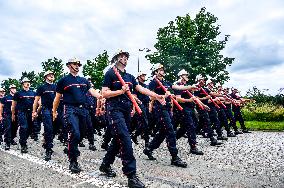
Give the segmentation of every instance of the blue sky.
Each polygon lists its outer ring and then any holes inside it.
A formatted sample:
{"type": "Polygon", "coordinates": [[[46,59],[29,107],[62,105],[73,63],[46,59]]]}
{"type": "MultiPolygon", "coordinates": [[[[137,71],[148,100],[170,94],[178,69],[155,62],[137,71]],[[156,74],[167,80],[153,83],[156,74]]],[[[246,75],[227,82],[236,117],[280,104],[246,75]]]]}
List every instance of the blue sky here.
{"type": "Polygon", "coordinates": [[[156,41],[156,35],[158,28],[166,26],[169,21],[173,20],[178,16],[183,16],[188,13],[194,17],[201,7],[205,6],[207,10],[219,18],[218,22],[221,26],[222,35],[228,34],[232,35],[223,54],[229,57],[236,57],[235,62],[229,69],[231,79],[225,86],[241,88],[242,94],[251,87],[256,86],[261,89],[269,89],[268,93],[276,94],[280,88],[284,86],[282,77],[284,73],[284,1],[280,0],[191,0],[146,0],[140,1],[122,0],[118,1],[112,0],[25,0],[16,0],[10,1],[0,0],[0,22],[1,26],[0,33],[0,81],[9,77],[19,78],[23,71],[41,70],[41,62],[53,57],[57,57],[66,61],[72,57],[77,57],[83,61],[92,59],[105,50],[112,54],[120,48],[130,51],[128,71],[136,75],[137,68],[137,59],[140,58],[141,68],[147,71],[151,65],[143,58],[145,54],[137,49],[147,47],[152,49],[156,41]]]}

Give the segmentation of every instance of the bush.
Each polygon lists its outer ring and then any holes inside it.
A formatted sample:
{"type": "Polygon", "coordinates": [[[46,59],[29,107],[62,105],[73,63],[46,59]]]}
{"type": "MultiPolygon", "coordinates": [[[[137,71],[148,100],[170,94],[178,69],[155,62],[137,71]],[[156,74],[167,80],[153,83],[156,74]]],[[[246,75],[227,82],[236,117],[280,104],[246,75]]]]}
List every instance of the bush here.
{"type": "Polygon", "coordinates": [[[284,121],[284,110],[283,106],[279,105],[275,105],[267,103],[261,104],[259,104],[251,103],[247,105],[242,109],[244,119],[247,121],[259,121],[268,122],[272,121],[277,122],[284,121]]]}

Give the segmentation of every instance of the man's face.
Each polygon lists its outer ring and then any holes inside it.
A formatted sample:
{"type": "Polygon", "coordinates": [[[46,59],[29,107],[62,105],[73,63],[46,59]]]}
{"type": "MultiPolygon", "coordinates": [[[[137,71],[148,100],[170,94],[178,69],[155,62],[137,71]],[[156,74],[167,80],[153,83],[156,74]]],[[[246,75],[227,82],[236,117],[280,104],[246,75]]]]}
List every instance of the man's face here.
{"type": "Polygon", "coordinates": [[[16,92],[16,88],[11,88],[10,91],[10,93],[15,94],[16,92]]]}
{"type": "Polygon", "coordinates": [[[128,61],[128,57],[124,54],[120,54],[117,58],[117,61],[124,65],[125,66],[126,66],[128,61]]]}
{"type": "Polygon", "coordinates": [[[78,73],[79,71],[79,69],[81,65],[79,62],[73,62],[69,64],[68,67],[71,72],[75,72],[78,73]]]}
{"type": "Polygon", "coordinates": [[[24,88],[29,88],[30,86],[30,82],[24,82],[23,85],[24,88]]]}
{"type": "Polygon", "coordinates": [[[183,76],[182,74],[182,80],[183,78],[186,82],[190,79],[188,79],[188,74],[184,74],[183,76]]]}
{"type": "Polygon", "coordinates": [[[54,74],[48,74],[46,77],[47,80],[51,82],[53,82],[55,78],[54,79],[54,74]]]}
{"type": "Polygon", "coordinates": [[[164,68],[161,68],[157,70],[158,74],[158,76],[160,76],[164,77],[165,76],[165,72],[164,68]]]}
{"type": "Polygon", "coordinates": [[[5,96],[5,91],[0,91],[0,96],[3,97],[5,96]]]}
{"type": "Polygon", "coordinates": [[[144,83],[146,80],[146,75],[144,74],[140,76],[139,77],[139,81],[144,83]]]}
{"type": "Polygon", "coordinates": [[[199,85],[204,86],[205,84],[205,80],[203,79],[199,79],[198,83],[199,81],[199,85]]]}

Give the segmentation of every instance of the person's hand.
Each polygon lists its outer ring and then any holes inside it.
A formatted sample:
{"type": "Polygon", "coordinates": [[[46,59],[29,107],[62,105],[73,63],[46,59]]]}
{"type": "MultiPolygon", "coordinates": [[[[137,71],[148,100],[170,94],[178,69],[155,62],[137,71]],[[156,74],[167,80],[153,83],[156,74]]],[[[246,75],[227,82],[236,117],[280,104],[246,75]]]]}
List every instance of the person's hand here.
{"type": "Polygon", "coordinates": [[[162,105],[165,105],[166,104],[165,97],[162,95],[157,95],[156,98],[162,105]]]}
{"type": "Polygon", "coordinates": [[[203,106],[205,110],[210,111],[210,107],[209,107],[206,105],[203,106]]]}
{"type": "Polygon", "coordinates": [[[0,122],[2,122],[3,118],[2,114],[0,114],[0,122]]]}
{"type": "Polygon", "coordinates": [[[128,84],[124,84],[126,85],[122,86],[122,89],[121,89],[123,92],[124,93],[127,91],[129,91],[129,88],[128,84]]]}
{"type": "Polygon", "coordinates": [[[12,114],[12,120],[14,123],[16,119],[15,114],[12,114]]]}
{"type": "Polygon", "coordinates": [[[53,121],[55,121],[55,119],[56,119],[58,114],[56,110],[55,113],[53,110],[52,114],[53,118],[53,121]]]}
{"type": "Polygon", "coordinates": [[[37,116],[37,112],[33,112],[32,115],[32,121],[34,121],[37,116]]]}

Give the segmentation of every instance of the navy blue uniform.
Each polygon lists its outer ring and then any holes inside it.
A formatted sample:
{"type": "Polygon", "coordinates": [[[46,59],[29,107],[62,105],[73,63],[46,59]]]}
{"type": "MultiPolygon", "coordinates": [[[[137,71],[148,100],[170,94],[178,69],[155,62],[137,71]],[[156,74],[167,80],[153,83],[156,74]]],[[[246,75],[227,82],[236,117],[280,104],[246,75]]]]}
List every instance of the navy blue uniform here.
{"type": "Polygon", "coordinates": [[[87,121],[87,136],[89,143],[89,144],[94,145],[94,131],[95,121],[96,105],[96,99],[97,98],[93,97],[89,92],[86,94],[87,100],[86,106],[88,110],[87,121]]]}
{"type": "MultiPolygon", "coordinates": [[[[239,121],[242,130],[246,130],[247,128],[245,126],[243,117],[241,112],[241,108],[242,107],[238,106],[233,105],[232,109],[234,113],[234,115],[235,121],[239,121]]],[[[231,93],[230,95],[233,99],[240,100],[240,97],[235,94],[231,93]]]]}
{"type": "MultiPolygon", "coordinates": [[[[109,127],[113,138],[111,143],[103,160],[103,165],[110,166],[114,161],[116,155],[120,152],[123,167],[122,168],[124,175],[130,176],[136,173],[136,160],[133,154],[133,150],[129,130],[131,117],[132,103],[126,94],[121,95],[109,98],[106,101],[107,119],[108,117],[109,127]]],[[[121,90],[122,86],[115,74],[113,69],[109,69],[106,73],[104,78],[103,87],[107,87],[112,91],[121,90]]],[[[133,88],[137,87],[137,83],[135,79],[131,74],[124,72],[119,71],[123,79],[129,86],[131,92],[133,92],[133,88]]]]}
{"type": "MultiPolygon", "coordinates": [[[[195,117],[194,119],[195,113],[194,114],[195,103],[193,102],[187,102],[185,103],[181,103],[182,108],[183,106],[183,111],[180,111],[177,109],[174,110],[174,117],[179,117],[180,122],[179,120],[180,127],[177,131],[176,133],[176,137],[177,139],[181,138],[186,132],[188,139],[188,143],[189,143],[191,147],[195,147],[196,143],[196,134],[195,117]]],[[[175,94],[175,95],[179,95],[183,98],[185,99],[189,99],[191,98],[187,93],[186,91],[178,90],[174,90],[175,94]]],[[[180,82],[175,83],[178,85],[184,85],[180,82]]]]}
{"type": "Polygon", "coordinates": [[[68,74],[68,75],[59,80],[57,84],[56,91],[58,93],[63,94],[64,118],[65,122],[70,134],[69,137],[69,157],[70,161],[75,161],[80,154],[78,148],[78,144],[82,135],[85,131],[86,123],[88,112],[85,106],[86,104],[86,94],[90,88],[90,84],[85,78],[77,76],[73,76],[72,74],[68,74]]]}
{"type": "Polygon", "coordinates": [[[55,99],[56,85],[54,84],[50,84],[46,82],[47,83],[45,83],[37,89],[36,96],[37,96],[41,97],[42,113],[42,119],[44,128],[44,132],[45,146],[44,144],[45,149],[49,149],[53,148],[53,141],[54,135],[52,117],[52,108],[54,97],[55,99]]]}
{"type": "Polygon", "coordinates": [[[32,112],[33,104],[35,96],[36,93],[34,91],[30,90],[26,91],[27,90],[22,90],[14,94],[13,100],[17,102],[18,118],[18,120],[20,128],[19,132],[20,138],[19,143],[20,141],[21,146],[26,146],[27,141],[29,134],[30,136],[33,131],[35,135],[35,132],[38,130],[32,130],[36,128],[37,127],[33,124],[32,117],[32,112]]]}
{"type": "MultiPolygon", "coordinates": [[[[207,134],[207,136],[211,138],[213,137],[213,131],[211,123],[208,112],[205,109],[203,110],[198,107],[197,109],[199,116],[199,122],[197,126],[197,132],[199,132],[202,128],[205,134],[206,132],[207,134]]],[[[205,96],[207,95],[199,90],[194,92],[194,95],[200,98],[207,97],[205,96]]],[[[202,100],[203,104],[204,104],[210,107],[211,110],[212,105],[210,106],[207,99],[206,100],[202,100]]],[[[203,89],[208,93],[210,92],[207,88],[203,89]]]]}
{"type": "MultiPolygon", "coordinates": [[[[164,140],[166,137],[167,146],[170,153],[173,158],[177,157],[178,151],[176,147],[176,138],[171,118],[171,102],[170,97],[166,98],[166,105],[161,105],[158,101],[154,101],[153,110],[155,118],[157,118],[158,123],[157,123],[159,127],[158,126],[159,131],[158,132],[150,143],[149,148],[151,151],[158,148],[164,140]]],[[[164,95],[165,93],[155,80],[152,80],[149,84],[149,89],[160,95],[164,95]]],[[[172,85],[172,84],[163,80],[162,83],[167,89],[171,89],[172,85]]]]}
{"type": "Polygon", "coordinates": [[[13,99],[13,96],[9,94],[9,95],[6,96],[2,98],[0,102],[4,105],[3,110],[3,116],[4,134],[4,141],[9,145],[14,138],[16,137],[18,125],[17,127],[17,121],[13,122],[12,123],[12,118],[11,107],[13,99]]]}

